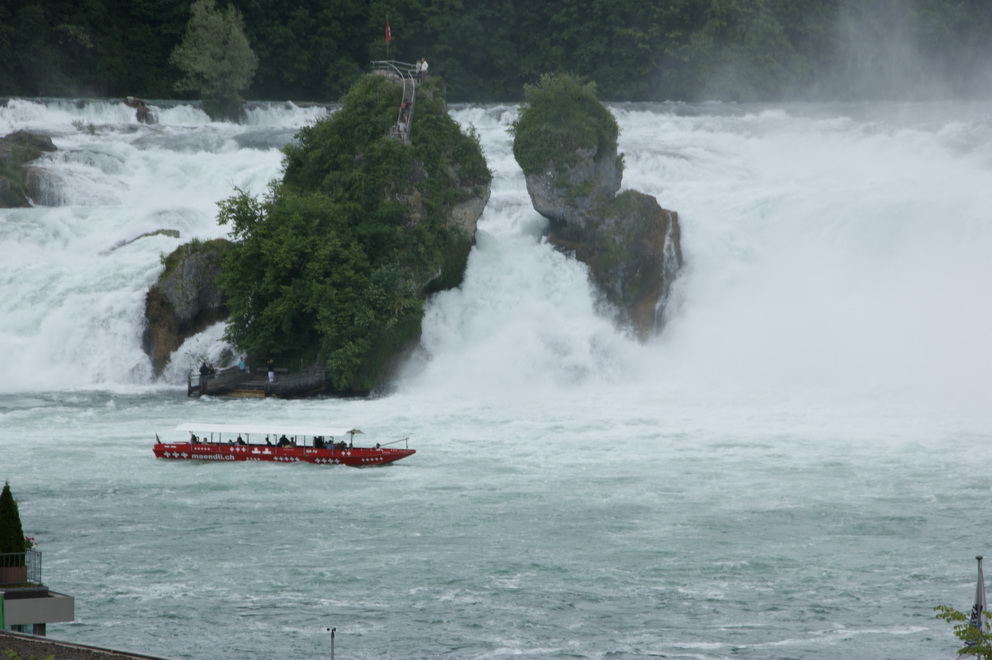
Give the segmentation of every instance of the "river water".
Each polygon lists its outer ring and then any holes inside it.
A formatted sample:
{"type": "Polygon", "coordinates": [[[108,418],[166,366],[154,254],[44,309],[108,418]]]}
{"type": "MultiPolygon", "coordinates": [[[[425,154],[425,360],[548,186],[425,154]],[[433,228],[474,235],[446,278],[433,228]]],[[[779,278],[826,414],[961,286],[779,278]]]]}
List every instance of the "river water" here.
{"type": "Polygon", "coordinates": [[[191,106],[159,108],[158,125],[141,126],[122,102],[11,101],[0,110],[0,134],[22,128],[51,134],[60,151],[44,158],[52,183],[41,207],[0,211],[0,353],[0,479],[10,480],[26,532],[39,540],[47,585],[76,597],[76,622],[49,626],[54,638],[183,658],[330,657],[332,628],[340,658],[644,658],[859,659],[949,658],[957,643],[933,606],[971,607],[976,555],[992,551],[987,501],[992,489],[992,308],[992,103],[828,105],[617,105],[626,186],[648,193],[680,214],[685,265],[661,336],[639,345],[599,313],[583,267],[546,244],[510,149],[514,106],[453,107],[452,116],[477,130],[496,179],[463,285],[430,301],[421,350],[385,395],[365,400],[197,400],[185,398],[185,370],[224,349],[219,326],[187,342],[158,382],[140,348],[144,292],[161,271],[160,257],[187,240],[219,237],[215,205],[237,187],[260,195],[280,171],[280,146],[325,110],[277,104],[255,106],[246,125],[211,123],[191,106]],[[373,443],[409,437],[417,455],[383,468],[171,463],[152,457],[153,434],[178,439],[177,423],[237,421],[358,426],[373,443]]]}

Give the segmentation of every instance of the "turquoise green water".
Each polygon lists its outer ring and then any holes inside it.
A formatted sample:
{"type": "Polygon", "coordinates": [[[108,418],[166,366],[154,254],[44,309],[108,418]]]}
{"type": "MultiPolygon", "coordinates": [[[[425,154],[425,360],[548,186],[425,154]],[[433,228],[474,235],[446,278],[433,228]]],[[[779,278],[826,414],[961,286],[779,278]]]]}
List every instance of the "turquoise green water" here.
{"type": "Polygon", "coordinates": [[[372,402],[189,402],[169,394],[120,396],[78,393],[73,402],[4,412],[4,476],[13,480],[26,529],[40,540],[47,584],[76,597],[76,623],[50,626],[51,637],[189,658],[327,657],[329,627],[337,628],[336,651],[345,657],[488,657],[523,654],[541,657],[851,658],[943,657],[954,644],[946,625],[933,619],[931,607],[945,602],[966,609],[973,589],[973,554],[986,543],[982,499],[990,487],[988,457],[960,458],[966,437],[907,432],[898,437],[841,435],[816,430],[819,419],[768,419],[767,429],[734,430],[752,410],[684,411],[674,421],[663,411],[617,409],[623,423],[597,421],[601,405],[584,394],[564,397],[556,404],[453,402],[400,395],[372,402]],[[192,464],[155,460],[150,451],[153,430],[165,435],[177,419],[215,418],[359,421],[370,438],[411,434],[417,455],[388,467],[368,470],[313,466],[192,464]]]}

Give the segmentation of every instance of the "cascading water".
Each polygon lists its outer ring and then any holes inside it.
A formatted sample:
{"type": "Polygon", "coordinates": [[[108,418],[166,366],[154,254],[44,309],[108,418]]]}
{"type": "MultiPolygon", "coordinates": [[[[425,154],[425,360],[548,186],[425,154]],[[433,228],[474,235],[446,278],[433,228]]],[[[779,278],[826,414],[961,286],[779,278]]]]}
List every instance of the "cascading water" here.
{"type": "Polygon", "coordinates": [[[187,105],[157,110],[158,125],[138,125],[133,110],[118,102],[41,103],[13,100],[0,112],[0,132],[31,130],[51,135],[59,151],[42,159],[45,206],[5,211],[0,226],[0,250],[5,255],[0,272],[6,310],[0,322],[0,345],[13,378],[4,379],[0,391],[149,384],[152,371],[140,345],[145,292],[161,270],[160,257],[188,240],[214,238],[226,234],[216,221],[216,203],[233,193],[234,186],[258,194],[280,173],[280,148],[300,126],[322,113],[323,109],[266,108],[253,112],[246,126],[210,122],[203,113],[187,105]]]}
{"type": "Polygon", "coordinates": [[[10,479],[27,533],[39,538],[48,586],[77,596],[76,623],[50,625],[50,636],[177,657],[326,656],[328,627],[337,627],[337,652],[356,658],[454,656],[793,658],[949,657],[956,647],[948,625],[933,618],[933,605],[971,606],[974,555],[989,553],[983,498],[990,490],[992,315],[985,294],[992,277],[992,103],[739,106],[735,105],[615,105],[626,166],[623,185],[650,194],[680,215],[685,268],[670,299],[664,333],[641,345],[600,314],[584,267],[541,240],[545,221],[533,211],[510,147],[514,106],[455,107],[452,116],[477,130],[495,178],[463,285],[429,301],[421,350],[404,368],[390,394],[369,400],[187,400],[182,382],[194,359],[223,349],[221,325],[189,340],[157,383],[140,346],[145,291],[161,270],[160,257],[187,240],[223,237],[215,206],[237,187],[259,195],[280,170],[280,147],[325,109],[257,104],[245,125],[211,123],[194,106],[159,106],[157,125],[141,125],[123,102],[10,101],[0,109],[0,134],[23,128],[51,135],[60,151],[44,158],[46,206],[0,211],[0,345],[5,367],[0,384],[0,479],[10,479]],[[184,421],[348,424],[384,441],[408,435],[418,454],[388,469],[347,470],[268,465],[181,465],[153,459],[150,440],[184,421]]]}

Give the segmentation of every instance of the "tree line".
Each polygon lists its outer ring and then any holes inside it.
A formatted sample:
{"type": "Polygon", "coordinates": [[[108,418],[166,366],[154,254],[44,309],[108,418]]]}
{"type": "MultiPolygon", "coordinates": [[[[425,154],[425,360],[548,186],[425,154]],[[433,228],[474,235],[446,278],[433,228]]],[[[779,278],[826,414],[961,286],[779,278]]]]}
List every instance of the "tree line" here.
{"type": "MultiPolygon", "coordinates": [[[[992,44],[992,4],[986,0],[563,0],[553,3],[506,0],[230,0],[243,19],[244,32],[258,65],[244,97],[262,100],[337,101],[366,69],[369,61],[388,58],[412,62],[423,56],[446,82],[449,101],[520,101],[525,84],[534,84],[543,73],[569,73],[596,84],[598,95],[606,101],[846,99],[988,96],[992,88],[988,65],[992,44]],[[384,31],[388,19],[393,37],[387,46],[384,31]]],[[[0,0],[0,96],[195,98],[195,93],[175,89],[183,74],[172,57],[188,26],[192,0],[0,0]]]]}

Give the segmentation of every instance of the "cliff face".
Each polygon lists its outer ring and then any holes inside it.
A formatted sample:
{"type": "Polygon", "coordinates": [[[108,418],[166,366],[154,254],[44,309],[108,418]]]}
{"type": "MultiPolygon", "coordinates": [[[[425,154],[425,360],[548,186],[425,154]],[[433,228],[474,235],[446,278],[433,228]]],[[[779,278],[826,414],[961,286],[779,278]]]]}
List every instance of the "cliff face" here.
{"type": "Polygon", "coordinates": [[[146,325],[143,337],[143,347],[151,360],[155,374],[160,375],[173,353],[185,340],[213,324],[226,319],[228,312],[223,294],[217,283],[225,254],[233,248],[233,244],[222,239],[203,243],[196,242],[183,245],[165,259],[165,270],[157,281],[149,290],[146,297],[146,325]]]}
{"type": "Polygon", "coordinates": [[[678,214],[662,208],[654,197],[633,190],[616,195],[621,185],[623,165],[617,150],[618,127],[607,109],[594,96],[592,89],[567,76],[543,78],[540,86],[526,89],[526,103],[515,126],[514,154],[524,171],[528,191],[535,209],[549,220],[549,241],[589,266],[591,279],[615,311],[620,322],[631,327],[640,338],[646,339],[660,328],[671,287],[682,265],[678,214]]]}
{"type": "Polygon", "coordinates": [[[33,168],[27,164],[48,152],[54,152],[56,148],[49,137],[19,131],[0,138],[0,208],[26,207],[30,205],[29,197],[32,193],[32,176],[33,168]]]}
{"type": "Polygon", "coordinates": [[[547,161],[540,172],[525,174],[527,189],[536,212],[557,223],[572,224],[583,224],[596,218],[601,201],[613,197],[621,185],[622,173],[622,163],[616,152],[616,144],[614,140],[612,153],[600,153],[596,147],[575,149],[576,163],[571,166],[559,166],[552,160],[547,161]]]}

